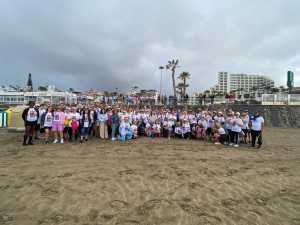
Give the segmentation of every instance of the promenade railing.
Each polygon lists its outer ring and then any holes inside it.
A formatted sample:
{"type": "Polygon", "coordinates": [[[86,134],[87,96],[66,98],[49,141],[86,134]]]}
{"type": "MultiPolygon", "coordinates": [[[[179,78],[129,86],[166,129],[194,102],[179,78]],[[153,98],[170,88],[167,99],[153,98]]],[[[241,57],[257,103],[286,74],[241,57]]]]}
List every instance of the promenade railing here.
{"type": "Polygon", "coordinates": [[[300,94],[263,94],[262,97],[262,105],[300,105],[300,94]]]}

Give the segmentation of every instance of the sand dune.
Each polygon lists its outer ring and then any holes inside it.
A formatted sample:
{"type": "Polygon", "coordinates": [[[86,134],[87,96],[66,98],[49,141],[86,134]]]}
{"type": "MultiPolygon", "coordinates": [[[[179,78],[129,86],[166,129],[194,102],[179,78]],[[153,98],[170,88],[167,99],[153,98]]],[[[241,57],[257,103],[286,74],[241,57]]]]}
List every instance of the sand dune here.
{"type": "Polygon", "coordinates": [[[251,224],[288,225],[300,225],[300,130],[284,129],[269,129],[266,134],[264,148],[259,151],[247,148],[233,149],[196,141],[139,139],[130,143],[104,142],[93,140],[84,145],[64,144],[36,145],[31,148],[21,146],[21,135],[9,133],[0,136],[0,224],[41,225],[59,224],[86,225],[115,224],[169,225],[202,224],[216,225],[220,224],[237,225],[251,224]]]}

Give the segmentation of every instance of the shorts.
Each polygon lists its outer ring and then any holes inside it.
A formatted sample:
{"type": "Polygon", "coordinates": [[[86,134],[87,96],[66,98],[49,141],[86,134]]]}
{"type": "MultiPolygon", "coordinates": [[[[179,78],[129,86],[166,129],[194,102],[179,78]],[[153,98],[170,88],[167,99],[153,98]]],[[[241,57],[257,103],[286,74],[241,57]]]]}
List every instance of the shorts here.
{"type": "Polygon", "coordinates": [[[47,130],[51,130],[52,128],[53,127],[45,126],[44,129],[47,130]]]}
{"type": "Polygon", "coordinates": [[[25,126],[30,126],[34,128],[36,128],[37,124],[36,120],[35,122],[26,121],[25,124],[25,126]]]}
{"type": "Polygon", "coordinates": [[[249,131],[248,129],[242,129],[242,130],[245,136],[246,135],[250,132],[249,131]]]}
{"type": "Polygon", "coordinates": [[[85,136],[88,135],[89,128],[87,127],[82,127],[80,130],[80,132],[81,136],[85,136]]]}
{"type": "Polygon", "coordinates": [[[64,128],[64,125],[60,123],[53,122],[52,127],[52,131],[63,132],[64,128]]]}

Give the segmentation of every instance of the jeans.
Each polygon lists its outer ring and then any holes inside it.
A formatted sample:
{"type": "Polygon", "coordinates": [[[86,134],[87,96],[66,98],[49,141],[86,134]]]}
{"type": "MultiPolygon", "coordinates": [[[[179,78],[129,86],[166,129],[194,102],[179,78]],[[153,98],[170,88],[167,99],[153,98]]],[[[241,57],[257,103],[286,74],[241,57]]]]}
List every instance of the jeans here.
{"type": "Polygon", "coordinates": [[[257,142],[260,147],[262,144],[262,135],[261,131],[259,131],[251,130],[252,148],[253,147],[255,147],[256,141],[257,138],[258,140],[257,142]]]}

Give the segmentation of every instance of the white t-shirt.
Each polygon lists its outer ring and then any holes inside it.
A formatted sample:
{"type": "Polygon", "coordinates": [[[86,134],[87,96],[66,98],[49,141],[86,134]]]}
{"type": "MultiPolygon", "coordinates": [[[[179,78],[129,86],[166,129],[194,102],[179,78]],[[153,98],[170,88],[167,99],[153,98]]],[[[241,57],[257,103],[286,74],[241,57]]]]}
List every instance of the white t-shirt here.
{"type": "Polygon", "coordinates": [[[182,134],[182,130],[181,127],[175,127],[175,133],[178,134],[182,134]]]}
{"type": "Polygon", "coordinates": [[[206,130],[207,128],[207,121],[203,119],[202,119],[198,121],[198,125],[201,126],[206,130]]]}
{"type": "Polygon", "coordinates": [[[28,122],[36,122],[38,120],[38,116],[36,110],[33,108],[29,108],[26,119],[28,122]]]}
{"type": "Polygon", "coordinates": [[[190,125],[189,123],[185,123],[182,125],[182,129],[181,130],[183,134],[185,134],[189,132],[191,132],[190,125]]]}
{"type": "Polygon", "coordinates": [[[243,125],[242,129],[248,129],[249,128],[248,123],[249,125],[249,116],[247,116],[243,118],[242,117],[243,125]]]}
{"type": "Polygon", "coordinates": [[[52,113],[48,112],[48,114],[47,112],[45,116],[44,127],[52,127],[53,117],[52,113]]]}
{"type": "Polygon", "coordinates": [[[240,132],[242,131],[242,127],[243,123],[241,119],[239,118],[235,118],[237,119],[234,119],[232,124],[232,128],[231,130],[235,132],[240,132]]]}
{"type": "Polygon", "coordinates": [[[131,127],[133,134],[137,134],[138,130],[138,129],[137,125],[133,124],[132,123],[131,127]]]}
{"type": "Polygon", "coordinates": [[[40,108],[39,111],[39,115],[40,115],[38,119],[38,124],[42,123],[41,122],[41,115],[42,115],[47,111],[44,109],[40,108]]]}
{"type": "Polygon", "coordinates": [[[224,127],[223,129],[222,127],[218,129],[218,134],[221,135],[222,135],[226,134],[225,129],[224,131],[224,127]]]}
{"type": "Polygon", "coordinates": [[[255,131],[261,131],[262,127],[262,123],[264,123],[264,120],[262,116],[261,116],[257,117],[258,118],[252,120],[252,127],[251,129],[255,131]]]}
{"type": "MultiPolygon", "coordinates": [[[[83,126],[84,128],[88,128],[89,126],[89,116],[90,115],[86,114],[84,116],[83,126]]],[[[82,118],[83,120],[83,115],[82,118]]]]}
{"type": "Polygon", "coordinates": [[[155,132],[160,132],[161,127],[160,124],[156,124],[158,123],[154,124],[153,123],[153,128],[155,132]]]}

